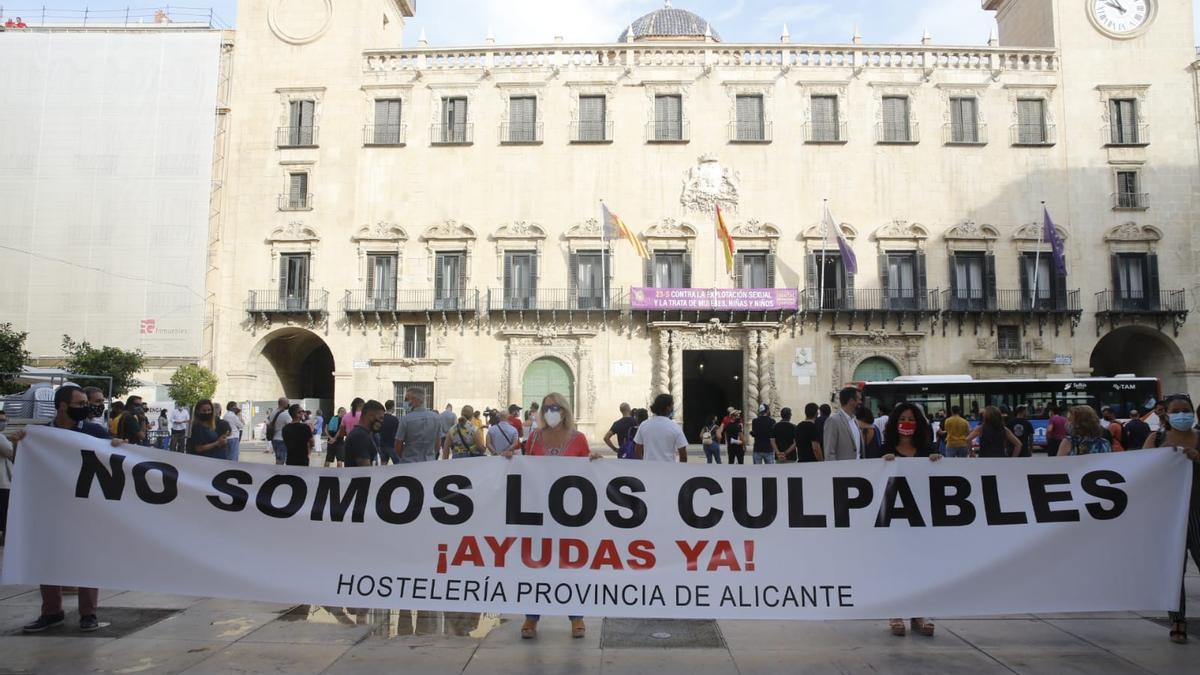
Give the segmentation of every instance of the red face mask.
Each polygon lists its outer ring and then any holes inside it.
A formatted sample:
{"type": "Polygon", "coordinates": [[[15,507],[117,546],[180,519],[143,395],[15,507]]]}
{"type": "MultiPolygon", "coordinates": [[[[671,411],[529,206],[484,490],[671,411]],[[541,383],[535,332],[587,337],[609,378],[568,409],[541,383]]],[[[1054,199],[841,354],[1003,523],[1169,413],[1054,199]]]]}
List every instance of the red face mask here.
{"type": "Polygon", "coordinates": [[[909,437],[914,436],[917,428],[916,422],[898,422],[898,431],[901,436],[909,437]]]}

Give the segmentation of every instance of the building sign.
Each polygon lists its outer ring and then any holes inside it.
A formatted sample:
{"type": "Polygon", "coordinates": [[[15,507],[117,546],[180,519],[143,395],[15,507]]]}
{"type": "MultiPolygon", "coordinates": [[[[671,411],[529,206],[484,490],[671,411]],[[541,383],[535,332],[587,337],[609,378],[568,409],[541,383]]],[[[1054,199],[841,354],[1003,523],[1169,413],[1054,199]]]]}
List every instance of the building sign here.
{"type": "Polygon", "coordinates": [[[1057,354],[1055,357],[1055,365],[1069,366],[1073,364],[1073,355],[1069,354],[1057,354]]]}
{"type": "Polygon", "coordinates": [[[733,311],[766,311],[797,310],[799,306],[799,292],[795,289],[682,289],[660,288],[632,288],[631,293],[631,309],[636,310],[733,311]]]}

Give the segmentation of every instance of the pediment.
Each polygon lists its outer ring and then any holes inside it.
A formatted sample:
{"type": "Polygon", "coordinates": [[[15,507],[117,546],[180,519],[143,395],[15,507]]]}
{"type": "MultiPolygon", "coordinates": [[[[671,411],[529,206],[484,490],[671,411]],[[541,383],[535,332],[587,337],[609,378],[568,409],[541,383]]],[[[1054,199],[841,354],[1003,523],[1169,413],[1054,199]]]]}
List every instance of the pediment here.
{"type": "Polygon", "coordinates": [[[736,239],[779,239],[781,235],[779,228],[773,224],[760,222],[752,219],[734,226],[730,234],[736,239]]]}
{"type": "MultiPolygon", "coordinates": [[[[1013,235],[1013,240],[1032,241],[1037,241],[1042,238],[1044,224],[1041,222],[1033,222],[1021,226],[1017,228],[1013,235]]],[[[1058,237],[1060,241],[1066,241],[1069,236],[1069,231],[1057,224],[1055,226],[1058,237]]]]}
{"type": "Polygon", "coordinates": [[[603,232],[600,223],[598,219],[592,218],[576,225],[569,229],[563,237],[567,239],[599,239],[603,237],[603,232]]]}
{"type": "Polygon", "coordinates": [[[408,236],[404,228],[399,225],[380,221],[374,225],[367,225],[361,228],[352,238],[353,241],[386,241],[403,242],[408,240],[408,236]]]}
{"type": "MultiPolygon", "coordinates": [[[[823,240],[826,236],[825,228],[823,222],[818,222],[805,229],[801,235],[801,239],[808,240],[823,240]]],[[[837,226],[841,233],[842,237],[849,241],[855,240],[858,235],[857,229],[852,225],[848,223],[841,223],[837,226]]],[[[829,233],[831,238],[834,233],[829,233]]]]}
{"type": "Polygon", "coordinates": [[[425,241],[450,240],[456,241],[473,240],[477,238],[475,230],[470,226],[464,223],[460,223],[454,220],[448,220],[432,226],[426,229],[421,238],[425,241]]]}
{"type": "Polygon", "coordinates": [[[918,241],[928,239],[929,235],[928,229],[921,224],[900,220],[895,220],[877,229],[872,236],[875,241],[895,240],[918,241]]]}
{"type": "Polygon", "coordinates": [[[679,222],[671,218],[667,218],[645,230],[643,237],[647,239],[693,239],[697,237],[697,231],[690,224],[679,222]]]}
{"type": "Polygon", "coordinates": [[[527,240],[544,240],[547,236],[545,230],[539,224],[522,221],[516,221],[502,226],[493,233],[492,238],[496,240],[508,239],[527,240]]]}
{"type": "Polygon", "coordinates": [[[1109,242],[1159,242],[1163,236],[1162,231],[1152,226],[1144,225],[1139,225],[1133,222],[1128,222],[1111,229],[1105,234],[1104,241],[1109,242]]]}
{"type": "Polygon", "coordinates": [[[314,228],[297,221],[279,227],[272,231],[268,239],[268,243],[320,242],[320,236],[314,228]]]}
{"type": "Polygon", "coordinates": [[[944,233],[944,238],[948,240],[986,240],[990,241],[999,239],[1000,235],[997,228],[988,224],[977,224],[975,221],[967,220],[958,225],[951,228],[944,233]]]}

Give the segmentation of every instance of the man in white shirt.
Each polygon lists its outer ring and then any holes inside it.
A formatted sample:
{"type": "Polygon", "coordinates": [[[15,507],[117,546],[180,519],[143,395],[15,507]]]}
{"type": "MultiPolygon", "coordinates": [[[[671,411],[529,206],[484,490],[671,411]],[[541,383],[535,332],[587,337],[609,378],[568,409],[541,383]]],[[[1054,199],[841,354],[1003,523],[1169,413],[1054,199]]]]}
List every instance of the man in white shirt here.
{"type": "Polygon", "coordinates": [[[824,427],[823,450],[826,461],[862,459],[863,438],[861,430],[857,423],[856,413],[860,402],[860,392],[856,388],[846,387],[839,394],[840,408],[827,420],[824,427]]]}
{"type": "MultiPolygon", "coordinates": [[[[273,419],[273,434],[271,440],[272,449],[273,449],[277,465],[285,465],[287,456],[287,449],[284,443],[282,433],[284,427],[293,421],[291,416],[288,411],[290,404],[289,400],[285,397],[281,397],[278,401],[278,407],[273,419]]],[[[271,420],[268,425],[272,425],[271,420]]]]}
{"type": "Polygon", "coordinates": [[[674,411],[674,398],[669,394],[659,394],[651,405],[653,416],[639,426],[634,438],[635,450],[635,457],[640,460],[653,461],[674,462],[677,456],[679,462],[687,463],[687,440],[680,426],[673,421],[674,411]]]}
{"type": "Polygon", "coordinates": [[[239,461],[239,456],[240,442],[245,424],[241,416],[241,409],[237,402],[233,401],[229,401],[226,406],[226,410],[223,420],[229,425],[230,431],[227,440],[227,448],[229,461],[239,461]]]}
{"type": "Polygon", "coordinates": [[[170,414],[171,432],[170,451],[182,453],[185,452],[186,442],[186,436],[190,420],[190,414],[186,406],[177,402],[175,408],[170,414]]]}
{"type": "Polygon", "coordinates": [[[879,405],[879,414],[875,419],[873,424],[877,431],[877,438],[881,439],[881,444],[890,417],[888,408],[881,402],[879,405]]]}

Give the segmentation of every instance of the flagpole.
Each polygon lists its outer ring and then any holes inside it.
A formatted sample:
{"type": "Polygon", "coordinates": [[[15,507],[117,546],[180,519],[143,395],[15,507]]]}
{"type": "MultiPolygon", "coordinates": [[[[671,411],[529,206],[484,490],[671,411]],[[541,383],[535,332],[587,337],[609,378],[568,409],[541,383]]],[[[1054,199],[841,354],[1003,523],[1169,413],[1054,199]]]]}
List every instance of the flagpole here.
{"type": "Polygon", "coordinates": [[[1040,253],[1044,242],[1046,211],[1045,201],[1042,201],[1043,211],[1043,224],[1038,228],[1039,234],[1038,245],[1035,254],[1035,264],[1033,272],[1034,279],[1032,287],[1031,305],[1030,310],[1036,310],[1036,301],[1039,288],[1040,274],[1040,253]]]}
{"type": "Polygon", "coordinates": [[[828,238],[828,223],[830,219],[827,217],[828,211],[828,198],[824,198],[823,203],[822,226],[822,252],[819,260],[817,261],[819,274],[818,305],[817,310],[823,309],[824,285],[828,238]]]}
{"type": "MultiPolygon", "coordinates": [[[[714,250],[713,267],[713,289],[717,288],[718,277],[719,273],[718,261],[719,251],[714,250]]],[[[714,229],[717,230],[715,239],[718,241],[718,246],[723,246],[719,230],[719,203],[715,207],[715,214],[714,229]]]]}
{"type": "MultiPolygon", "coordinates": [[[[602,253],[602,271],[604,299],[602,300],[604,309],[609,309],[610,298],[609,279],[610,252],[609,251],[611,244],[608,235],[607,224],[604,211],[605,209],[604,199],[599,199],[602,206],[601,230],[603,246],[602,253]]],[[[576,274],[576,271],[570,271],[570,274],[576,274]]]]}

